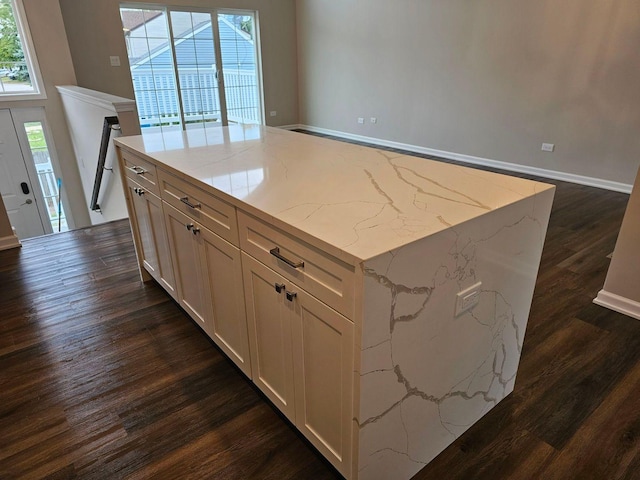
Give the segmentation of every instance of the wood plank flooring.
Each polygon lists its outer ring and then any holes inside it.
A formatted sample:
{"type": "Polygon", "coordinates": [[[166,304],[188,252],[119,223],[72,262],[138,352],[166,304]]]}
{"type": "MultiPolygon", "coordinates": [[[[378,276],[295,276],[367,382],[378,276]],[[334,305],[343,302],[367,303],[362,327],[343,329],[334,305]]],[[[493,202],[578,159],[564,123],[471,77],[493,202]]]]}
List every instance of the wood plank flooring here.
{"type": "MultiPolygon", "coordinates": [[[[332,479],[340,477],[267,402],[158,285],[139,282],[128,221],[120,221],[92,228],[24,241],[21,249],[0,252],[0,478],[103,479],[332,479]]],[[[591,304],[602,284],[629,196],[562,182],[554,182],[558,187],[514,392],[425,468],[414,479],[640,479],[640,322],[591,304]]]]}

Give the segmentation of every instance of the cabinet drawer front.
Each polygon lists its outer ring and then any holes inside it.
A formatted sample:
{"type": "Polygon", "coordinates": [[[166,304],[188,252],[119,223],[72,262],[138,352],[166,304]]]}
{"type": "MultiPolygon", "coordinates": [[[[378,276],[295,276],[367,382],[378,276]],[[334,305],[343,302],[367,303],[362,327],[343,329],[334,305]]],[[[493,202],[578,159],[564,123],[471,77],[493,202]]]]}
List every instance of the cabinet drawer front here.
{"type": "Polygon", "coordinates": [[[160,197],[160,192],[158,182],[157,170],[155,165],[143,159],[123,150],[120,150],[124,166],[125,175],[132,179],[144,188],[150,191],[160,197]]]}
{"type": "Polygon", "coordinates": [[[238,217],[241,249],[293,282],[350,319],[354,317],[354,271],[352,267],[310,245],[239,210],[238,217]]]}
{"type": "Polygon", "coordinates": [[[238,234],[235,208],[231,205],[200,189],[178,178],[159,169],[160,193],[163,200],[189,216],[234,245],[238,247],[238,234]]]}

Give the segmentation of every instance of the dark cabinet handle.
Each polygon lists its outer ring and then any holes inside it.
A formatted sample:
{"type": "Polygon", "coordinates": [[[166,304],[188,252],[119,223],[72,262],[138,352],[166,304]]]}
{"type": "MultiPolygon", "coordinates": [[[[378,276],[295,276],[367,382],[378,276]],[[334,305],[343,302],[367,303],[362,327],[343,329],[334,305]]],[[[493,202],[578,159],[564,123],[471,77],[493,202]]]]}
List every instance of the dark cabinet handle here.
{"type": "Polygon", "coordinates": [[[296,262],[288,259],[282,255],[281,256],[279,247],[275,247],[270,250],[270,254],[274,256],[288,265],[296,269],[304,267],[304,261],[296,262]]]}
{"type": "Polygon", "coordinates": [[[287,300],[291,302],[297,297],[297,293],[295,292],[286,291],[286,296],[287,300]]]}
{"type": "Polygon", "coordinates": [[[186,227],[187,230],[190,231],[194,228],[194,224],[187,224],[186,227]]]}
{"type": "Polygon", "coordinates": [[[199,209],[201,208],[201,204],[199,203],[194,204],[190,202],[188,197],[184,197],[180,198],[180,201],[188,206],[193,209],[199,209]]]}
{"type": "Polygon", "coordinates": [[[282,292],[285,288],[285,284],[275,283],[275,289],[277,293],[282,293],[282,292]]]}

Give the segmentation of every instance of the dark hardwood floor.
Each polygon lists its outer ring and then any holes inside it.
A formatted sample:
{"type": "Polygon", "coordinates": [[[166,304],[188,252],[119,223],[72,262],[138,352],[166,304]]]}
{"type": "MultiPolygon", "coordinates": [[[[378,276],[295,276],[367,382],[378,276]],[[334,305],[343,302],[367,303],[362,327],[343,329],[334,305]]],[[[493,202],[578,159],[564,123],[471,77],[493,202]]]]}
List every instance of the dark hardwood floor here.
{"type": "MultiPolygon", "coordinates": [[[[0,478],[105,479],[119,478],[202,479],[335,479],[337,473],[289,426],[156,283],[140,284],[128,222],[120,221],[92,228],[24,241],[22,248],[0,253],[0,478]]],[[[415,477],[419,479],[587,479],[640,478],[640,322],[594,305],[592,300],[603,284],[628,195],[554,181],[558,187],[529,322],[515,391],[415,477]]]]}

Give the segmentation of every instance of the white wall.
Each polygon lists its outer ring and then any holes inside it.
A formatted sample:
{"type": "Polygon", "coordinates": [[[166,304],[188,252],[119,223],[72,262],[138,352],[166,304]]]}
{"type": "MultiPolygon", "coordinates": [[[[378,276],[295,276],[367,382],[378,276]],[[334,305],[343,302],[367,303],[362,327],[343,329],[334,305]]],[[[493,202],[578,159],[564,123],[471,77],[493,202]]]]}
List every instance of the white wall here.
{"type": "Polygon", "coordinates": [[[331,0],[297,0],[297,17],[300,123],[312,126],[462,154],[608,180],[631,185],[640,160],[640,68],[637,60],[640,41],[640,11],[637,0],[537,0],[446,0],[354,0],[338,2],[331,0]],[[542,142],[554,143],[557,151],[548,154],[540,150],[542,142]],[[356,117],[365,117],[367,124],[358,126],[356,117]],[[377,124],[368,123],[373,115],[379,120],[377,124]]]}
{"type": "Polygon", "coordinates": [[[107,150],[98,201],[99,211],[89,211],[92,226],[98,224],[129,217],[120,175],[113,139],[121,135],[139,135],[140,131],[134,100],[114,96],[75,86],[59,86],[58,90],[62,99],[80,174],[86,205],[91,205],[105,117],[118,116],[120,130],[112,130],[107,150]]]}

